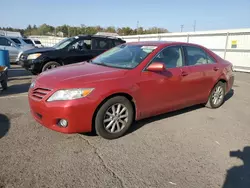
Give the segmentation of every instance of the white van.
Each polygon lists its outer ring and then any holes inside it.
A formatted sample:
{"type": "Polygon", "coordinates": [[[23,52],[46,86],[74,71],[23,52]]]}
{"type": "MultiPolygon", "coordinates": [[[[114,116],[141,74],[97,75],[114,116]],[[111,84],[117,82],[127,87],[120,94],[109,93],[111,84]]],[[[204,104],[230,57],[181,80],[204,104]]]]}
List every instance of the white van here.
{"type": "Polygon", "coordinates": [[[35,46],[31,40],[29,39],[18,37],[8,37],[13,41],[24,51],[29,50],[35,48],[35,46]]]}
{"type": "Polygon", "coordinates": [[[30,39],[33,43],[35,47],[40,48],[44,47],[41,42],[37,39],[30,39]]]}

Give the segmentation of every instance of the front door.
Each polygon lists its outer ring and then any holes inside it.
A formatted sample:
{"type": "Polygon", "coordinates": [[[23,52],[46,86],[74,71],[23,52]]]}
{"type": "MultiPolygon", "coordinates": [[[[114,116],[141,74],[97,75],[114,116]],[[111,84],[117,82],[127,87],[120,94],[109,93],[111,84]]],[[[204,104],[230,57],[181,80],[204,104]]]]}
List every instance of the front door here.
{"type": "Polygon", "coordinates": [[[70,45],[66,50],[65,48],[66,52],[65,51],[64,56],[63,60],[64,64],[69,64],[81,62],[89,60],[93,58],[93,55],[91,51],[91,40],[87,39],[81,39],[79,40],[78,40],[74,43],[70,45]]]}
{"type": "Polygon", "coordinates": [[[187,87],[189,73],[189,69],[185,67],[185,73],[183,70],[184,60],[181,46],[171,46],[167,47],[157,54],[155,58],[150,62],[160,62],[165,64],[166,70],[162,72],[153,72],[145,70],[141,74],[140,86],[141,94],[140,92],[141,97],[140,104],[142,110],[141,112],[141,116],[146,117],[182,108],[185,103],[185,91],[187,87]],[[147,107],[150,106],[150,108],[147,107]]]}

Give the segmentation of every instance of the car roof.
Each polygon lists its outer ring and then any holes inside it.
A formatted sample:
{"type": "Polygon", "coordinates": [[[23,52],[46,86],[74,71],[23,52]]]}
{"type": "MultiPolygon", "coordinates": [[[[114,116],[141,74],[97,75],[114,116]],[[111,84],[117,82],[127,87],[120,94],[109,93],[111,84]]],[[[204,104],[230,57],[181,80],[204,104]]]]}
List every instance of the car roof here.
{"type": "Polygon", "coordinates": [[[99,38],[105,38],[117,40],[123,40],[121,38],[112,36],[98,35],[80,35],[72,37],[73,38],[77,37],[82,38],[86,37],[99,38]]]}

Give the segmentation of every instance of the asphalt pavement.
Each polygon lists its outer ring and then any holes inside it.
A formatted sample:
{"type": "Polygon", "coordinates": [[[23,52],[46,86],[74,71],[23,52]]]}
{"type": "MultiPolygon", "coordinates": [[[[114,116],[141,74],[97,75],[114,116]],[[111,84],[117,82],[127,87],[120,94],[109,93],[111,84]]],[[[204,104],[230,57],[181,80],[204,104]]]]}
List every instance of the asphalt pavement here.
{"type": "Polygon", "coordinates": [[[230,185],[237,188],[250,188],[250,135],[250,74],[242,73],[236,73],[236,78],[234,86],[223,106],[215,110],[197,106],[143,120],[135,123],[129,133],[123,137],[115,140],[106,140],[97,136],[82,134],[62,134],[48,129],[35,122],[30,115],[27,97],[27,91],[33,76],[18,66],[14,66],[10,71],[9,86],[8,91],[0,91],[0,188],[37,188],[44,187],[55,188],[70,187],[77,188],[83,187],[89,188],[93,187],[108,188],[143,188],[147,187],[178,188],[230,188],[230,185]],[[240,150],[242,152],[230,152],[240,150]]]}

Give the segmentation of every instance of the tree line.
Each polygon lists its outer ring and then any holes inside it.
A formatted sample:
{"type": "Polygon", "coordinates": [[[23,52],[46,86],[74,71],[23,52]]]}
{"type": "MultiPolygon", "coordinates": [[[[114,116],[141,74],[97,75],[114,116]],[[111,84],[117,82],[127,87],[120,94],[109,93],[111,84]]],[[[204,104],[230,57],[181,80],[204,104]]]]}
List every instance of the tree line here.
{"type": "Polygon", "coordinates": [[[39,26],[33,25],[34,26],[28,25],[26,29],[21,29],[9,27],[0,27],[0,30],[15,31],[20,32],[23,36],[38,35],[59,36],[69,37],[78,35],[83,34],[95,34],[98,32],[107,32],[116,33],[122,36],[123,35],[129,35],[144,34],[165,33],[169,32],[167,29],[163,28],[154,27],[148,28],[139,27],[134,29],[129,27],[125,27],[117,28],[112,26],[108,27],[94,26],[88,26],[82,25],[78,27],[74,26],[64,25],[55,27],[47,24],[43,24],[39,26]]]}

